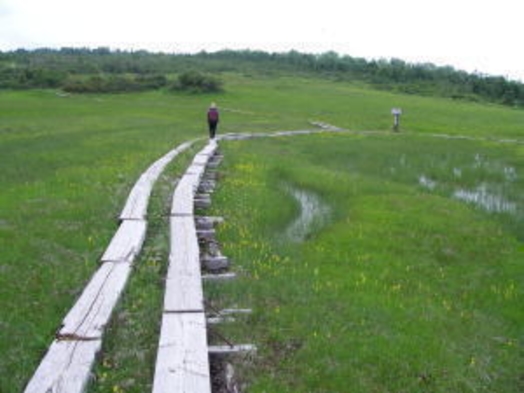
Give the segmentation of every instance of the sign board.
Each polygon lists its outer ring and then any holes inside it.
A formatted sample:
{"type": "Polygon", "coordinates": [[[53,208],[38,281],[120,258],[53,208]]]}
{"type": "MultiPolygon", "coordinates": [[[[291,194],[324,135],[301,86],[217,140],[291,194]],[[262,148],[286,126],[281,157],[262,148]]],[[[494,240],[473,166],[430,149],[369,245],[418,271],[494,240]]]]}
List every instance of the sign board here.
{"type": "Polygon", "coordinates": [[[392,108],[391,110],[391,114],[394,115],[400,115],[402,114],[402,110],[399,108],[392,108]]]}

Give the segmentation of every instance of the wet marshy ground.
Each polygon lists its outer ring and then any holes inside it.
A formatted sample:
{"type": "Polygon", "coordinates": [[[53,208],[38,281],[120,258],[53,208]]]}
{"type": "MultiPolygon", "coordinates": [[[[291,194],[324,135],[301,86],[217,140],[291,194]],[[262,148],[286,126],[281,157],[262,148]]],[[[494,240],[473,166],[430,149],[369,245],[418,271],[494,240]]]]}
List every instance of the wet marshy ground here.
{"type": "Polygon", "coordinates": [[[297,218],[290,223],[285,232],[285,239],[291,242],[298,243],[305,241],[315,230],[323,226],[328,222],[331,211],[328,205],[316,194],[310,191],[293,187],[289,184],[286,191],[295,199],[299,206],[300,212],[297,218]]]}

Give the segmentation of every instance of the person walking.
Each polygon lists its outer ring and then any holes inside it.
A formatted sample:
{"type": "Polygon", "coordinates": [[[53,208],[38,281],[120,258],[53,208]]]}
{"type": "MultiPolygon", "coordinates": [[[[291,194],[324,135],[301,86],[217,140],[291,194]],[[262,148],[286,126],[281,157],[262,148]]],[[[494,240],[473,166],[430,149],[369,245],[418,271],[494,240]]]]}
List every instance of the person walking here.
{"type": "Polygon", "coordinates": [[[219,112],[216,103],[212,102],[210,106],[207,113],[207,117],[209,128],[209,133],[210,139],[214,139],[216,133],[217,127],[219,120],[219,112]]]}

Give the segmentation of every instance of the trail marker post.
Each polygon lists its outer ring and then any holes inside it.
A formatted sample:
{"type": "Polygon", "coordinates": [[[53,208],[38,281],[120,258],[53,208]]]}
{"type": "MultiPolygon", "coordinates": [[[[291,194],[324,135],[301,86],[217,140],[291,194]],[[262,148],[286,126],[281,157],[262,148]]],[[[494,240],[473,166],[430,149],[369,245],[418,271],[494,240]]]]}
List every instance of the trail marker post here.
{"type": "Polygon", "coordinates": [[[397,132],[399,131],[400,123],[400,116],[402,113],[402,112],[401,108],[392,108],[391,111],[391,113],[394,117],[393,131],[397,132]]]}

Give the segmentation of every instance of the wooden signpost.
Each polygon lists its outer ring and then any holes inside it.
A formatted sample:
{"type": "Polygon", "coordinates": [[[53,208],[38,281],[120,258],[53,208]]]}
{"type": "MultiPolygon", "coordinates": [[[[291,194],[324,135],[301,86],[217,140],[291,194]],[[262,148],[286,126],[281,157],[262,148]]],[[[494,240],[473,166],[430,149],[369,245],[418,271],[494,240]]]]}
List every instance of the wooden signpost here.
{"type": "Polygon", "coordinates": [[[394,117],[394,120],[393,131],[397,132],[399,131],[400,123],[400,117],[402,113],[402,112],[401,108],[392,108],[391,113],[394,117]]]}

